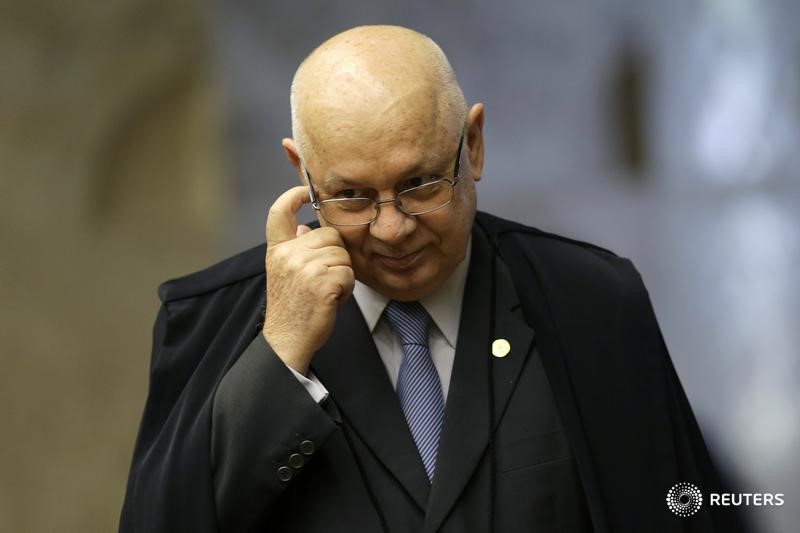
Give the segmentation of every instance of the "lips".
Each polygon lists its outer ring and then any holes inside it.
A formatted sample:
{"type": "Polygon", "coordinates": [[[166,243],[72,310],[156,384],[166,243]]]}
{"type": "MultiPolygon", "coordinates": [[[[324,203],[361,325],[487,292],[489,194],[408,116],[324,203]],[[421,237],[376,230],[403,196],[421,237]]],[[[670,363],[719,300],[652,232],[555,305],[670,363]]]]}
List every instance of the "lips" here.
{"type": "Polygon", "coordinates": [[[421,249],[417,251],[403,256],[391,256],[379,254],[375,254],[376,259],[387,268],[394,270],[405,270],[414,267],[418,261],[422,251],[421,249]]]}

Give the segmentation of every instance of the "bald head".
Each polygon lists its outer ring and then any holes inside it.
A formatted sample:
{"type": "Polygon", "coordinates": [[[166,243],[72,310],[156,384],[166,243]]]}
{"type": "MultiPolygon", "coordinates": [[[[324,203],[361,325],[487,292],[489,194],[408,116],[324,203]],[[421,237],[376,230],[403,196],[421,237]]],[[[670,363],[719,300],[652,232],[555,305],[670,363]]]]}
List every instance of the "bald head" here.
{"type": "Polygon", "coordinates": [[[351,29],[333,37],[314,50],[299,67],[293,80],[291,92],[292,126],[295,145],[303,159],[322,157],[345,143],[350,147],[368,145],[378,137],[404,138],[417,137],[420,143],[430,143],[433,137],[450,144],[461,134],[467,112],[465,100],[449,62],[439,46],[429,38],[412,30],[395,26],[364,26],[351,29]]]}

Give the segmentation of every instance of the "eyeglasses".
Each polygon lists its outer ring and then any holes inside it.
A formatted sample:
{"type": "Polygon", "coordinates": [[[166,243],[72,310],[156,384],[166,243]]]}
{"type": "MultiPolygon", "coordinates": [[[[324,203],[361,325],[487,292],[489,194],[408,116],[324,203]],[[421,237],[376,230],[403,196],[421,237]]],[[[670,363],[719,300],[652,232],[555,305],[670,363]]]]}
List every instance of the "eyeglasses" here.
{"type": "Polygon", "coordinates": [[[304,165],[304,171],[309,184],[309,192],[313,208],[318,211],[328,223],[338,226],[358,226],[370,224],[377,218],[379,207],[384,204],[394,204],[396,208],[406,215],[415,216],[433,212],[450,204],[453,198],[455,185],[460,181],[460,156],[464,138],[462,134],[458,145],[453,179],[440,178],[406,189],[398,193],[395,198],[383,200],[377,200],[367,197],[353,197],[319,200],[309,172],[304,165]]]}

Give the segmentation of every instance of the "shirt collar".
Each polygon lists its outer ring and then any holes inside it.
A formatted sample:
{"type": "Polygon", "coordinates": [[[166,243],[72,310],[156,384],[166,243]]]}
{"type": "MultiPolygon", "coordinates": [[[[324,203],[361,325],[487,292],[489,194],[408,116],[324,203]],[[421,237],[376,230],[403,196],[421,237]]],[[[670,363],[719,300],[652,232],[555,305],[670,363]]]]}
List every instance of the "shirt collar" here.
{"type": "MultiPolygon", "coordinates": [[[[464,290],[471,253],[471,236],[470,234],[464,259],[458,264],[448,279],[438,288],[420,301],[451,347],[455,347],[457,339],[464,290]]],[[[374,331],[390,299],[360,281],[356,280],[353,294],[371,333],[374,331]]]]}

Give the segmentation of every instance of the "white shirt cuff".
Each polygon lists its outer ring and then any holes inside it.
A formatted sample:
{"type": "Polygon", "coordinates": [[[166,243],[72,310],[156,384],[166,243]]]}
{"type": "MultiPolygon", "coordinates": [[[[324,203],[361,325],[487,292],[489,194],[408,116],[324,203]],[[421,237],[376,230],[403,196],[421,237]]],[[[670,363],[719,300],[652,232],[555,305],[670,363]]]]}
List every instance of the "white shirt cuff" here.
{"type": "Polygon", "coordinates": [[[308,377],[304,376],[293,368],[287,365],[297,379],[304,387],[314,400],[316,403],[320,403],[328,397],[329,393],[325,387],[323,386],[314,373],[309,370],[308,377]]]}

